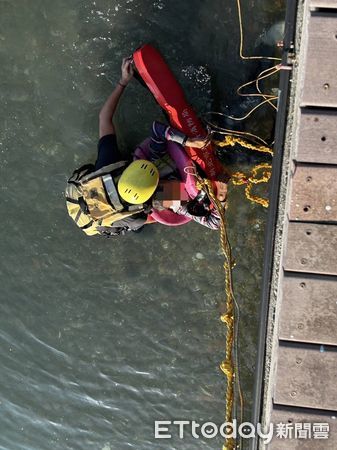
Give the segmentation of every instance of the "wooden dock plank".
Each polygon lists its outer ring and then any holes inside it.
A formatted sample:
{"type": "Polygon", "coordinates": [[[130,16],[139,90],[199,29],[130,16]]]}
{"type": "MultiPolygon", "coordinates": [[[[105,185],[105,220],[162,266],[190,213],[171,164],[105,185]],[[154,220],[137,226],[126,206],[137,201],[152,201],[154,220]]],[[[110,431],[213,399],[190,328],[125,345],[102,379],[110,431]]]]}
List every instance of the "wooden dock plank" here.
{"type": "Polygon", "coordinates": [[[337,391],[336,387],[337,373],[337,352],[329,351],[320,352],[319,347],[314,349],[304,347],[288,347],[280,345],[278,355],[278,363],[276,373],[276,379],[274,397],[275,404],[287,405],[334,411],[337,411],[337,391]]]}
{"type": "MultiPolygon", "coordinates": [[[[284,177],[291,177],[285,207],[283,201],[284,197],[280,196],[280,209],[287,216],[282,230],[283,250],[282,270],[273,287],[281,292],[278,296],[279,326],[275,334],[267,337],[267,343],[272,338],[278,341],[269,363],[273,369],[269,381],[267,369],[267,406],[273,401],[273,407],[269,418],[269,407],[264,407],[267,425],[269,420],[275,425],[280,422],[288,426],[297,423],[329,423],[330,431],[329,439],[281,439],[274,437],[268,448],[274,450],[328,450],[337,449],[337,271],[337,76],[337,0],[303,0],[304,17],[298,9],[300,20],[297,24],[297,31],[302,28],[300,52],[295,51],[299,70],[293,79],[297,100],[287,116],[295,118],[294,126],[288,134],[291,145],[291,159],[295,164],[296,170],[292,175],[292,164],[284,177]]],[[[278,253],[276,251],[274,267],[278,270],[278,253]]]]}
{"type": "Polygon", "coordinates": [[[289,220],[311,221],[315,222],[320,221],[337,221],[337,167],[317,167],[309,165],[307,166],[298,166],[292,180],[292,186],[290,210],[289,220]]]}
{"type": "Polygon", "coordinates": [[[299,120],[299,135],[297,149],[296,160],[300,162],[320,163],[331,164],[337,164],[337,111],[321,110],[315,110],[308,108],[302,108],[299,120]]]}
{"type": "Polygon", "coordinates": [[[288,234],[287,238],[284,262],[284,270],[291,271],[313,273],[318,273],[330,275],[337,275],[337,229],[335,225],[308,224],[302,223],[290,222],[288,228],[288,234]]]}
{"type": "Polygon", "coordinates": [[[337,9],[337,1],[335,0],[311,0],[310,4],[310,8],[333,8],[337,9]]]}
{"type": "Polygon", "coordinates": [[[291,341],[306,342],[317,344],[337,345],[337,278],[322,278],[285,276],[283,283],[283,291],[282,306],[280,315],[279,332],[279,339],[291,341]]]}
{"type": "Polygon", "coordinates": [[[271,417],[271,421],[274,425],[274,437],[272,441],[268,446],[268,450],[335,450],[337,447],[337,417],[333,415],[316,414],[311,411],[307,412],[298,408],[289,408],[287,409],[274,409],[271,417]],[[311,439],[305,439],[301,438],[283,439],[277,438],[276,435],[277,424],[286,424],[293,429],[293,436],[295,436],[295,430],[296,424],[311,424],[311,439]],[[313,424],[322,424],[327,423],[329,427],[328,439],[317,439],[313,424]]]}
{"type": "Polygon", "coordinates": [[[309,17],[308,40],[307,56],[305,66],[305,76],[303,89],[302,104],[309,106],[324,106],[337,107],[337,43],[336,39],[337,21],[337,14],[317,13],[313,12],[309,17]]]}

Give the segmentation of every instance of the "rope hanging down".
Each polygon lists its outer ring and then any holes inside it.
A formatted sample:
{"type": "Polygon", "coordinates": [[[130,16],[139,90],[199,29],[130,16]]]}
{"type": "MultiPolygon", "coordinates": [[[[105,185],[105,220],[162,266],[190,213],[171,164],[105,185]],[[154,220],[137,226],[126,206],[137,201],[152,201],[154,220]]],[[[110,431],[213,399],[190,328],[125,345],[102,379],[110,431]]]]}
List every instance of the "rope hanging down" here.
{"type": "MultiPolygon", "coordinates": [[[[228,237],[225,214],[224,209],[220,201],[215,196],[210,180],[202,178],[196,174],[197,182],[197,188],[205,191],[217,210],[221,219],[220,232],[220,238],[221,246],[225,259],[223,266],[225,273],[226,311],[221,317],[221,321],[227,326],[225,353],[225,360],[220,364],[220,368],[227,378],[225,422],[233,423],[234,411],[237,411],[236,398],[236,393],[238,397],[240,405],[240,421],[243,422],[243,412],[244,402],[240,384],[239,373],[239,365],[237,351],[238,344],[237,339],[238,335],[237,331],[238,323],[238,312],[236,315],[236,303],[234,294],[232,272],[233,262],[231,248],[228,237]]],[[[238,447],[236,441],[232,438],[226,440],[223,450],[233,450],[238,447]]]]}
{"type": "MultiPolygon", "coordinates": [[[[273,102],[278,101],[278,95],[263,93],[260,88],[260,81],[277,73],[282,69],[281,58],[265,56],[246,56],[243,54],[244,38],[241,5],[240,0],[236,0],[237,6],[239,24],[240,38],[240,42],[239,55],[242,60],[261,60],[278,61],[279,63],[261,71],[256,79],[245,83],[238,87],[236,91],[239,96],[250,97],[261,97],[263,101],[251,109],[248,113],[241,117],[236,117],[222,113],[212,111],[205,114],[207,115],[220,115],[234,121],[242,121],[246,119],[255,111],[263,105],[267,103],[277,112],[277,107],[273,102]],[[256,91],[258,92],[252,93],[243,93],[242,89],[255,83],[256,91]]],[[[206,122],[214,129],[221,130],[227,132],[227,130],[217,125],[206,119],[206,122]]]]}
{"type": "Polygon", "coordinates": [[[240,33],[240,55],[241,59],[246,60],[257,60],[266,59],[270,60],[281,61],[281,58],[272,57],[258,56],[244,56],[243,53],[243,32],[242,17],[240,0],[237,0],[237,5],[239,21],[240,33]]]}
{"type": "MultiPolygon", "coordinates": [[[[230,243],[228,237],[226,219],[224,209],[214,194],[211,181],[203,178],[196,174],[198,189],[204,190],[218,212],[221,220],[220,227],[220,239],[222,251],[225,258],[223,266],[225,274],[226,311],[220,319],[227,327],[225,353],[225,360],[220,364],[220,368],[227,378],[225,421],[233,424],[233,419],[238,410],[237,398],[239,400],[240,412],[240,422],[243,423],[243,415],[244,401],[240,383],[238,349],[238,331],[239,309],[235,299],[232,274],[233,262],[230,243]]],[[[239,145],[245,148],[273,155],[273,151],[263,139],[251,133],[226,129],[205,119],[206,123],[211,126],[211,134],[215,133],[225,135],[223,141],[213,141],[215,145],[221,147],[239,145]],[[243,137],[262,143],[255,145],[246,141],[243,137]]],[[[223,113],[211,112],[207,114],[220,115],[236,121],[244,120],[266,102],[277,112],[277,106],[273,103],[278,97],[272,94],[263,93],[260,88],[260,81],[278,72],[283,67],[279,64],[261,72],[256,79],[244,84],[237,89],[237,94],[241,96],[261,97],[263,101],[256,106],[243,117],[233,117],[223,113]],[[243,88],[255,83],[257,93],[246,94],[241,92],[243,88]]],[[[231,175],[234,185],[246,185],[245,194],[248,199],[265,207],[269,204],[268,200],[253,195],[251,191],[254,185],[268,182],[271,176],[272,166],[265,162],[254,167],[249,177],[240,171],[231,175]],[[257,176],[262,169],[262,176],[257,176]]],[[[258,56],[243,56],[243,27],[240,0],[237,0],[240,34],[240,56],[242,60],[264,60],[281,61],[281,58],[258,56]]],[[[239,442],[232,438],[227,438],[222,450],[233,450],[241,447],[241,437],[239,442]]]]}

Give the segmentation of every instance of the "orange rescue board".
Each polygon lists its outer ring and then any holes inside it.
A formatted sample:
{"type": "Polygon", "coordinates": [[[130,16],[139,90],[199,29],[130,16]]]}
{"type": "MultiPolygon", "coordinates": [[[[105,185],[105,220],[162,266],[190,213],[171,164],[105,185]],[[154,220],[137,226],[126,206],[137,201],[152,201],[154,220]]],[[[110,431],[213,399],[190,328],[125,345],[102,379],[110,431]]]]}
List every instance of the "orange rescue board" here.
{"type": "MultiPolygon", "coordinates": [[[[155,98],[158,103],[163,109],[168,114],[171,126],[183,132],[189,137],[204,137],[207,133],[192,107],[188,103],[185,97],[183,90],[170,69],[159,52],[148,43],[134,52],[133,57],[135,66],[139,74],[155,98]]],[[[185,147],[186,152],[195,163],[197,163],[206,174],[209,179],[216,180],[219,175],[223,173],[223,167],[217,157],[211,143],[201,149],[189,147],[185,147]]]]}

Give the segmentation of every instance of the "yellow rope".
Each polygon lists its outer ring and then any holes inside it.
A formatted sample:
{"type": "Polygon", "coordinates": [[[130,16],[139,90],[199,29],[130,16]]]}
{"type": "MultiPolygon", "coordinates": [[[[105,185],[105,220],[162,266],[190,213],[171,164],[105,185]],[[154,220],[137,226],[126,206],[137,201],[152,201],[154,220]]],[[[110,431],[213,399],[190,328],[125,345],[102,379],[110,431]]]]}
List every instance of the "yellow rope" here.
{"type": "MultiPolygon", "coordinates": [[[[260,103],[255,106],[246,114],[244,116],[238,117],[233,116],[225,114],[221,114],[231,120],[236,121],[241,121],[246,119],[255,111],[263,105],[267,103],[270,103],[271,100],[275,100],[279,97],[275,96],[273,96],[264,100],[260,103]]],[[[212,111],[208,112],[206,113],[212,115],[219,113],[212,111]]],[[[263,97],[263,94],[254,94],[257,96],[263,97]]]]}
{"type": "MultiPolygon", "coordinates": [[[[198,189],[205,191],[216,209],[220,217],[220,241],[223,254],[225,258],[223,266],[225,274],[226,312],[221,315],[220,319],[227,327],[225,350],[225,358],[220,365],[221,370],[227,378],[226,396],[225,422],[233,424],[234,408],[236,400],[235,391],[236,385],[240,404],[240,421],[243,422],[243,415],[244,401],[239,378],[239,373],[238,360],[235,356],[235,351],[238,347],[237,338],[237,319],[235,311],[235,301],[232,271],[234,265],[232,255],[231,248],[228,237],[225,211],[221,203],[217,198],[213,190],[211,180],[203,179],[195,173],[197,180],[196,185],[198,189]]],[[[230,175],[234,185],[242,185],[246,184],[245,191],[246,197],[253,202],[260,204],[265,207],[268,207],[268,200],[253,195],[251,191],[254,185],[268,182],[271,176],[271,165],[267,163],[262,163],[253,168],[249,177],[242,172],[238,172],[230,175]],[[258,174],[262,169],[262,175],[258,178],[258,174]]],[[[246,148],[263,152],[273,154],[272,150],[266,146],[260,146],[251,144],[240,138],[233,136],[226,136],[224,141],[215,143],[221,146],[234,145],[238,143],[246,148]]],[[[223,446],[222,450],[234,450],[239,447],[236,440],[232,438],[228,438],[223,446]]]]}
{"type": "MultiPolygon", "coordinates": [[[[235,313],[235,300],[233,286],[232,272],[233,262],[230,243],[228,238],[225,214],[224,209],[221,203],[216,197],[213,191],[211,180],[203,179],[197,175],[197,188],[205,191],[217,210],[221,219],[220,232],[220,238],[221,246],[225,259],[223,266],[225,273],[226,313],[222,315],[220,319],[227,327],[225,351],[225,360],[220,364],[220,368],[227,378],[225,422],[233,423],[233,410],[235,399],[235,382],[237,385],[237,389],[240,401],[241,413],[241,422],[243,413],[243,396],[241,390],[238,373],[238,368],[235,364],[235,349],[236,345],[235,338],[235,324],[236,320],[235,313]]],[[[223,450],[234,450],[236,447],[236,441],[231,438],[226,440],[223,450]]]]}
{"type": "MultiPolygon", "coordinates": [[[[220,217],[220,241],[223,254],[225,258],[223,266],[225,274],[226,312],[221,315],[220,319],[227,327],[225,350],[225,358],[220,365],[221,370],[227,378],[226,399],[225,422],[229,423],[233,423],[234,407],[236,401],[235,392],[235,384],[237,387],[237,392],[240,404],[240,421],[243,422],[243,416],[244,400],[240,384],[238,362],[235,357],[235,350],[238,346],[236,329],[237,325],[237,319],[235,311],[235,301],[232,271],[234,264],[227,231],[227,224],[225,215],[225,211],[221,203],[217,198],[213,190],[211,181],[207,179],[202,179],[199,175],[195,174],[197,181],[196,185],[198,189],[204,190],[212,202],[220,217]]],[[[232,175],[232,180],[234,184],[239,185],[247,184],[245,191],[247,198],[268,208],[268,200],[254,196],[251,192],[252,187],[257,184],[269,182],[271,174],[271,164],[263,163],[253,168],[251,174],[248,178],[244,173],[238,172],[232,175]],[[258,177],[258,173],[263,169],[262,176],[258,177]]],[[[237,446],[237,441],[232,438],[228,438],[223,446],[222,450],[234,450],[237,446]]]]}
{"type": "MultiPolygon", "coordinates": [[[[244,402],[240,384],[239,375],[238,361],[235,357],[235,350],[237,346],[237,329],[234,291],[232,274],[233,262],[231,248],[228,237],[226,219],[224,209],[221,203],[215,196],[210,180],[203,179],[195,173],[197,180],[197,188],[205,191],[217,210],[221,219],[220,226],[220,241],[223,254],[225,258],[223,266],[225,274],[226,312],[219,318],[227,327],[225,351],[225,360],[220,364],[220,368],[227,378],[225,421],[233,424],[233,410],[236,402],[235,393],[235,384],[237,387],[237,393],[239,397],[241,412],[241,421],[242,423],[244,402]]],[[[268,182],[271,176],[271,164],[263,163],[254,167],[249,176],[241,172],[232,174],[232,180],[235,185],[245,185],[245,195],[251,201],[268,208],[269,201],[251,194],[254,185],[268,182]],[[262,169],[262,176],[257,176],[262,169]]],[[[238,95],[245,96],[259,96],[263,98],[262,102],[247,113],[244,117],[238,118],[221,113],[212,112],[207,114],[218,114],[234,120],[243,120],[248,117],[260,106],[267,103],[277,111],[277,107],[271,101],[277,100],[277,96],[264,93],[260,90],[259,81],[281,70],[279,65],[263,71],[258,75],[257,79],[240,86],[237,90],[238,95]],[[243,94],[241,90],[254,82],[257,90],[256,94],[243,94]]],[[[220,147],[239,145],[245,148],[273,155],[272,149],[266,145],[256,145],[249,143],[243,139],[234,135],[239,134],[248,136],[249,133],[236,132],[232,130],[227,130],[216,125],[216,133],[225,134],[224,141],[212,141],[220,147]]],[[[257,56],[243,56],[243,30],[240,0],[237,0],[240,32],[240,57],[244,60],[258,60],[265,59],[277,61],[281,61],[280,58],[257,56]]],[[[234,450],[237,446],[237,441],[232,438],[227,438],[222,450],[234,450]]],[[[265,143],[261,138],[255,137],[259,141],[265,143]]]]}
{"type": "MultiPolygon", "coordinates": [[[[216,209],[220,217],[220,241],[223,254],[225,258],[223,266],[225,274],[226,312],[219,318],[227,327],[225,350],[225,358],[220,365],[221,370],[227,378],[226,396],[225,422],[233,424],[234,408],[236,400],[235,391],[236,385],[240,404],[240,421],[243,422],[243,416],[244,400],[242,391],[240,386],[238,361],[235,357],[235,351],[238,347],[236,330],[237,324],[237,319],[235,309],[235,301],[232,271],[234,264],[232,253],[227,231],[227,225],[224,208],[214,193],[211,181],[207,179],[203,179],[199,175],[195,173],[197,180],[196,187],[200,190],[205,191],[216,209]]],[[[250,192],[253,185],[269,181],[271,174],[271,164],[263,163],[253,168],[251,175],[248,178],[243,172],[238,172],[232,175],[232,180],[234,184],[239,185],[247,184],[245,191],[247,198],[264,206],[268,206],[268,201],[255,196],[250,192]],[[262,176],[258,179],[258,172],[263,169],[262,176]]],[[[227,438],[222,450],[234,450],[239,447],[236,440],[232,438],[227,438]]]]}
{"type": "Polygon", "coordinates": [[[267,163],[263,163],[258,165],[253,168],[250,177],[241,172],[237,172],[231,175],[231,179],[234,185],[241,185],[246,184],[245,190],[245,194],[248,199],[253,202],[261,205],[267,209],[269,205],[269,200],[252,194],[253,186],[259,184],[264,183],[268,183],[271,177],[272,171],[272,166],[267,163]],[[262,175],[258,178],[258,172],[262,170],[262,175]]]}
{"type": "MultiPolygon", "coordinates": [[[[264,70],[266,71],[261,72],[258,78],[256,79],[256,83],[255,83],[258,93],[262,95],[262,98],[266,99],[268,97],[272,100],[272,95],[267,95],[263,94],[260,88],[259,84],[260,80],[264,78],[272,75],[280,70],[281,70],[281,65],[277,65],[277,66],[270,68],[275,70],[269,72],[269,69],[264,70]],[[268,75],[262,76],[265,72],[268,75]]],[[[269,103],[272,108],[276,111],[277,111],[277,106],[272,103],[272,101],[270,101],[269,103]]],[[[276,100],[278,100],[278,96],[277,95],[276,100]]]]}
{"type": "Polygon", "coordinates": [[[240,86],[236,91],[238,95],[246,97],[262,97],[265,101],[260,103],[258,106],[252,109],[249,115],[256,109],[266,102],[268,102],[273,109],[277,111],[277,106],[271,101],[277,100],[279,97],[272,94],[267,94],[262,92],[259,85],[260,81],[264,79],[273,75],[281,70],[281,66],[280,64],[264,70],[260,73],[256,79],[248,82],[240,86]],[[249,93],[251,94],[241,92],[243,88],[252,84],[255,83],[255,86],[258,93],[249,93]]]}
{"type": "MultiPolygon", "coordinates": [[[[267,209],[269,205],[269,200],[257,196],[252,193],[253,186],[257,184],[266,183],[271,179],[272,167],[269,163],[263,163],[255,166],[252,170],[250,175],[247,175],[242,172],[238,172],[231,174],[231,179],[234,185],[241,185],[246,184],[245,190],[245,194],[248,200],[261,205],[267,209]],[[262,174],[258,178],[258,173],[263,170],[262,174]]],[[[215,145],[220,146],[218,147],[234,146],[238,144],[243,147],[248,149],[273,155],[273,150],[269,147],[261,145],[254,145],[236,136],[226,135],[222,141],[213,141],[215,145]]]]}
{"type": "MultiPolygon", "coordinates": [[[[277,101],[278,97],[277,95],[262,93],[259,84],[260,81],[277,73],[281,68],[281,64],[277,64],[270,68],[261,71],[256,79],[243,84],[237,88],[237,94],[241,96],[252,97],[261,97],[263,101],[251,109],[248,113],[241,117],[236,117],[228,115],[222,113],[220,114],[234,121],[241,121],[246,119],[255,111],[263,105],[267,103],[275,110],[277,111],[277,106],[271,102],[277,101]],[[242,89],[247,86],[253,84],[254,82],[258,93],[245,94],[241,93],[242,89]]],[[[259,56],[247,56],[243,55],[243,45],[244,41],[243,24],[242,18],[241,5],[240,0],[237,0],[237,5],[239,25],[240,35],[240,44],[239,55],[242,60],[264,60],[277,61],[281,62],[283,59],[275,57],[259,56]]],[[[213,112],[209,112],[206,114],[217,114],[219,113],[213,112]]]]}
{"type": "Polygon", "coordinates": [[[270,147],[262,145],[255,145],[244,140],[244,139],[230,135],[226,135],[224,139],[222,141],[218,141],[214,140],[214,144],[220,147],[232,146],[232,147],[236,145],[237,144],[245,148],[256,151],[266,153],[273,155],[273,151],[270,147]]]}
{"type": "MultiPolygon", "coordinates": [[[[242,138],[251,139],[259,142],[268,147],[268,143],[260,137],[252,133],[245,131],[233,130],[225,128],[222,127],[209,121],[209,120],[204,117],[204,122],[208,125],[209,133],[210,135],[215,134],[226,135],[242,137],[242,138]]],[[[225,115],[222,113],[215,113],[221,115],[225,115]]]]}
{"type": "Polygon", "coordinates": [[[244,56],[243,53],[243,32],[242,17],[240,0],[237,0],[237,5],[239,21],[240,35],[240,57],[245,60],[257,60],[266,59],[270,60],[281,61],[281,59],[279,58],[274,57],[254,56],[244,56]]]}

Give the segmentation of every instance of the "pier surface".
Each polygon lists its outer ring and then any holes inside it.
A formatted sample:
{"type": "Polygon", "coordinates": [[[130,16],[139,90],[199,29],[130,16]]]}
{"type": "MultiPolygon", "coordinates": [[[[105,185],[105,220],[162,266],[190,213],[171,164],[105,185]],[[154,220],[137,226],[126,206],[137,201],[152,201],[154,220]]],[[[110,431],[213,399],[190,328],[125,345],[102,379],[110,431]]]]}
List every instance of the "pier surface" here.
{"type": "MultiPolygon", "coordinates": [[[[265,368],[265,390],[263,414],[264,426],[274,423],[274,438],[267,448],[273,450],[337,450],[337,0],[307,0],[298,3],[302,11],[297,20],[297,43],[294,50],[292,98],[290,102],[282,176],[283,187],[280,194],[278,220],[274,253],[274,272],[271,288],[269,322],[267,336],[267,354],[265,368]]],[[[266,448],[261,442],[258,448],[266,448]]]]}

